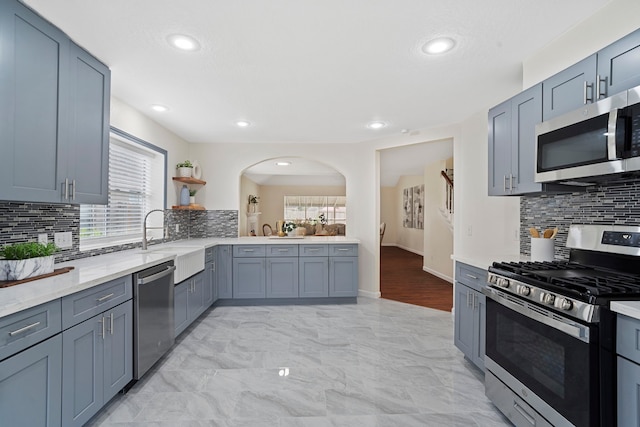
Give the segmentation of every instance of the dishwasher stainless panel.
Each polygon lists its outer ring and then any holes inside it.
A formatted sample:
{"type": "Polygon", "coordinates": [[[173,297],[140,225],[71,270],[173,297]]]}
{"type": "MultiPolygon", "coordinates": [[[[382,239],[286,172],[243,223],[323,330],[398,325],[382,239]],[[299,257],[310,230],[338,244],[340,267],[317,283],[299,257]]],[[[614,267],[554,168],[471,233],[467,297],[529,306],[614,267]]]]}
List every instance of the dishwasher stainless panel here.
{"type": "Polygon", "coordinates": [[[175,341],[174,330],[174,274],[175,268],[173,260],[136,273],[133,278],[134,294],[134,379],[138,380],[171,348],[175,341]]]}

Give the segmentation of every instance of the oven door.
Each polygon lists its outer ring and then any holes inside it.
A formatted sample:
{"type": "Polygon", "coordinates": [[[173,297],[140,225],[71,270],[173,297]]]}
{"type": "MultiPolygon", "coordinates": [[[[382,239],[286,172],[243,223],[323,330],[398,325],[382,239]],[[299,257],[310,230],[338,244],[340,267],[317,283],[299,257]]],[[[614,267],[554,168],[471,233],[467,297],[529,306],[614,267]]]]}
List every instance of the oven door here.
{"type": "Polygon", "coordinates": [[[496,290],[489,288],[486,313],[486,355],[489,362],[486,367],[516,394],[554,425],[571,425],[583,427],[599,426],[599,381],[598,376],[597,327],[579,324],[569,319],[563,319],[541,307],[496,290]]]}
{"type": "Polygon", "coordinates": [[[587,105],[580,109],[541,123],[536,126],[536,153],[535,182],[554,182],[568,180],[586,180],[597,176],[622,173],[624,171],[625,125],[625,120],[621,113],[627,102],[626,91],[593,104],[587,105]]]}

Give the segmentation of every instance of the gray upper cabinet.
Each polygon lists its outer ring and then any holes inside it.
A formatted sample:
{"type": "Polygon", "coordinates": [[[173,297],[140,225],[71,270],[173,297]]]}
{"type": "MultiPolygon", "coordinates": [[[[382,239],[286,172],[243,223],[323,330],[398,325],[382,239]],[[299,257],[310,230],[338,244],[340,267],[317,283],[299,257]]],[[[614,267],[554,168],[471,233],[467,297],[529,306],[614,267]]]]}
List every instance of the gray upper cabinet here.
{"type": "Polygon", "coordinates": [[[489,172],[488,193],[493,196],[500,195],[519,195],[538,192],[542,191],[542,184],[535,183],[535,125],[542,120],[542,85],[538,84],[495,107],[489,111],[489,135],[488,145],[489,153],[489,172]]]}
{"type": "Polygon", "coordinates": [[[72,43],[65,34],[17,1],[10,0],[0,3],[0,51],[4,53],[0,65],[0,137],[3,142],[0,146],[0,157],[6,160],[0,174],[0,200],[13,200],[54,203],[107,203],[108,141],[110,74],[106,66],[72,43]]]}
{"type": "Polygon", "coordinates": [[[611,96],[628,89],[640,85],[640,30],[638,30],[613,43],[587,58],[553,76],[543,82],[543,120],[548,120],[578,108],[583,105],[611,96]]]}
{"type": "Polygon", "coordinates": [[[543,120],[548,120],[576,109],[583,105],[593,102],[596,96],[595,78],[597,58],[596,53],[587,58],[562,71],[551,77],[543,82],[543,120]]]}

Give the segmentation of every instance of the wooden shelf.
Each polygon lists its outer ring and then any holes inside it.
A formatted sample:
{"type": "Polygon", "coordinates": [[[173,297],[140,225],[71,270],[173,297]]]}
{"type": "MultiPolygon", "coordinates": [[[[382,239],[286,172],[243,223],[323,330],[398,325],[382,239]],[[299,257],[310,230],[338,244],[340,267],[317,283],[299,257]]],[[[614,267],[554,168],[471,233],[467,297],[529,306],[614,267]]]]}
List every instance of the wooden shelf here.
{"type": "Polygon", "coordinates": [[[177,210],[205,210],[205,207],[201,205],[199,205],[195,204],[197,205],[179,206],[172,206],[172,209],[177,210]]]}
{"type": "Polygon", "coordinates": [[[193,184],[206,185],[206,181],[201,180],[191,177],[173,177],[173,180],[189,184],[193,184]]]}

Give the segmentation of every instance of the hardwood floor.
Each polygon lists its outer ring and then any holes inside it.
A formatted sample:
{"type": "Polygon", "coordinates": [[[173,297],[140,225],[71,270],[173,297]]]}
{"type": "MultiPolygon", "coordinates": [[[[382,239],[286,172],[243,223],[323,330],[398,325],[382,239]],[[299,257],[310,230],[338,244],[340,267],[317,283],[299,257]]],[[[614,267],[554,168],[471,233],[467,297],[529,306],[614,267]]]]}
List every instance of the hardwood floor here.
{"type": "Polygon", "coordinates": [[[423,257],[413,253],[393,246],[382,246],[380,262],[380,285],[382,298],[393,300],[446,311],[451,311],[453,302],[453,288],[452,284],[422,270],[423,262],[423,257]]]}

